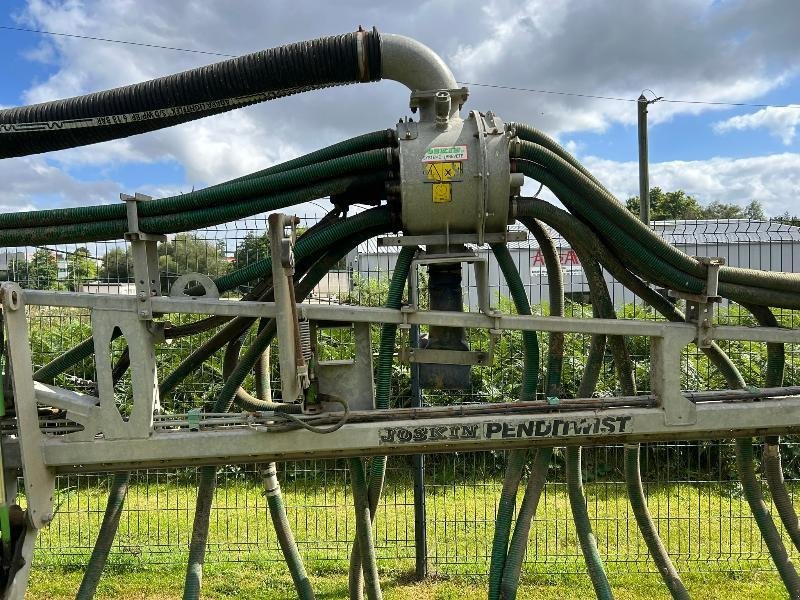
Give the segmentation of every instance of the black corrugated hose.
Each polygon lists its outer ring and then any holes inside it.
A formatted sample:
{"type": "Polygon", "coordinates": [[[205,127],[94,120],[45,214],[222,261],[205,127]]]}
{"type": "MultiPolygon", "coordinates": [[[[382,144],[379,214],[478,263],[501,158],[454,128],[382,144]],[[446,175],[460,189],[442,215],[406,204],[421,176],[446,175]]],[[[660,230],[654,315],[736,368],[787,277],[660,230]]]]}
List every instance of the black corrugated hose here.
{"type": "Polygon", "coordinates": [[[144,82],[66,99],[0,110],[0,158],[22,156],[107,141],[172,126],[260,102],[318,88],[377,80],[381,78],[380,34],[374,29],[284,45],[144,82]],[[363,60],[359,60],[358,44],[363,46],[363,60]]]}

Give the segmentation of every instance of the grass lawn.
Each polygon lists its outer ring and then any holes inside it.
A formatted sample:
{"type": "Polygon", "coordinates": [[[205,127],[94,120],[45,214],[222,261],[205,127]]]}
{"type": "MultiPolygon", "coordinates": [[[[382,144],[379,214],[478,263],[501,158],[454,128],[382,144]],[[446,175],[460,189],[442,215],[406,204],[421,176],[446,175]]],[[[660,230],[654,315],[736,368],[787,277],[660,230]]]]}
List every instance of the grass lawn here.
{"type": "MultiPolygon", "coordinates": [[[[206,568],[202,598],[286,599],[296,598],[289,575],[277,573],[273,568],[262,569],[251,564],[215,565],[206,568]]],[[[102,582],[96,597],[157,600],[181,599],[184,571],[178,568],[143,568],[109,573],[102,582]]],[[[708,575],[689,574],[684,580],[693,598],[712,600],[755,599],[779,599],[788,597],[776,575],[760,573],[738,578],[720,574],[708,575]]],[[[484,578],[455,577],[451,578],[434,578],[424,583],[414,583],[404,576],[387,575],[381,580],[385,600],[483,600],[486,596],[486,582],[484,578]]],[[[544,600],[569,599],[595,599],[588,577],[578,576],[560,576],[549,582],[524,580],[517,598],[544,600]]],[[[54,571],[35,570],[27,598],[33,600],[50,600],[73,598],[82,578],[80,571],[58,569],[54,571]]],[[[618,600],[669,600],[669,595],[657,575],[620,575],[610,578],[618,600]]],[[[311,576],[317,599],[347,599],[347,576],[341,573],[311,576]]]]}
{"type": "MultiPolygon", "coordinates": [[[[478,599],[486,596],[486,576],[500,482],[489,479],[476,486],[455,481],[430,486],[427,493],[429,556],[434,578],[419,584],[408,577],[413,571],[413,504],[409,482],[391,478],[375,529],[385,599],[478,599]]],[[[665,543],[694,598],[787,598],[744,501],[732,490],[712,483],[650,488],[648,503],[665,543]]],[[[194,487],[188,483],[168,478],[132,485],[112,556],[97,597],[101,598],[180,599],[194,503],[194,487]]],[[[259,483],[236,478],[218,489],[210,530],[210,544],[204,578],[204,598],[294,598],[291,581],[279,555],[259,483]]],[[[288,512],[318,598],[347,598],[347,557],[354,532],[349,491],[342,480],[333,476],[322,484],[296,480],[283,485],[288,512]]],[[[74,597],[105,506],[106,489],[103,484],[65,486],[58,498],[59,510],[52,526],[41,534],[28,598],[47,600],[74,597]]],[[[594,598],[572,524],[568,500],[563,485],[551,484],[543,496],[532,532],[519,598],[594,598]]],[[[634,522],[622,485],[590,482],[585,489],[601,556],[606,560],[615,598],[651,600],[670,597],[654,570],[634,522]]]]}

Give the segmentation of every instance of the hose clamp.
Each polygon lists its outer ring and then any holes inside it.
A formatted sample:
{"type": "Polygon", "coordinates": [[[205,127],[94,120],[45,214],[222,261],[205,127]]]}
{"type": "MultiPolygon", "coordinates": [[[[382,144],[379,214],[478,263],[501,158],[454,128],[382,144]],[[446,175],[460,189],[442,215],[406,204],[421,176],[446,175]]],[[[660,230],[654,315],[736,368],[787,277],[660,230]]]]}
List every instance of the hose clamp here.
{"type": "Polygon", "coordinates": [[[367,32],[360,25],[358,29],[355,33],[357,56],[357,61],[358,65],[360,82],[366,82],[370,81],[369,70],[369,64],[366,46],[366,38],[367,32]]]}

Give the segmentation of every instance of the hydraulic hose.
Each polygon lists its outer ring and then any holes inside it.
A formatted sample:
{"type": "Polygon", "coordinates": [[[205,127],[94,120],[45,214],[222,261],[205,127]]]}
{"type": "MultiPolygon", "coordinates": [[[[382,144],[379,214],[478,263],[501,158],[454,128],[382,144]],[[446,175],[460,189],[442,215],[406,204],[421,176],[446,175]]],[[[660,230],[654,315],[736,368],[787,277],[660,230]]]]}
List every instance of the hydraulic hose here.
{"type": "MultiPolygon", "coordinates": [[[[498,504],[497,514],[492,546],[489,577],[488,600],[498,600],[501,596],[502,579],[506,563],[509,557],[509,540],[516,501],[517,492],[528,456],[528,450],[513,450],[508,453],[508,461],[498,504]]],[[[520,275],[506,244],[489,244],[492,250],[508,286],[518,314],[523,315],[531,315],[531,308],[520,275]]],[[[525,331],[523,337],[525,352],[524,369],[520,397],[524,400],[534,400],[538,383],[539,351],[536,333],[525,331]]],[[[515,548],[511,560],[515,563],[523,558],[517,555],[524,552],[524,548],[515,548]]]]}
{"type": "MultiPolygon", "coordinates": [[[[501,592],[505,600],[515,600],[518,589],[522,567],[531,527],[546,480],[553,451],[552,447],[544,447],[537,450],[534,454],[530,473],[511,538],[501,581],[501,592]]],[[[549,298],[549,316],[564,317],[564,298],[563,275],[557,249],[551,237],[539,221],[531,220],[529,230],[534,236],[543,255],[547,275],[549,298]]],[[[564,353],[564,332],[553,332],[549,334],[546,391],[547,397],[557,397],[561,395],[561,376],[564,353]]]]}
{"type": "MultiPolygon", "coordinates": [[[[375,400],[375,409],[382,410],[390,408],[392,367],[396,341],[397,325],[384,322],[381,328],[380,344],[376,369],[375,400]]],[[[412,261],[418,249],[416,246],[404,246],[398,256],[391,279],[387,296],[386,308],[400,310],[402,303],[402,298],[412,261]]],[[[374,520],[384,483],[387,460],[386,456],[377,456],[372,459],[367,495],[370,520],[374,520]]],[[[363,596],[364,579],[366,574],[362,578],[362,563],[366,555],[362,553],[361,542],[354,543],[351,551],[348,582],[350,600],[360,600],[363,596]]],[[[355,488],[361,480],[353,476],[354,497],[356,493],[355,488]]],[[[378,568],[372,565],[365,565],[364,569],[371,570],[378,568]]],[[[364,515],[359,510],[358,515],[364,515]]],[[[353,470],[351,463],[351,475],[353,470]]]]}
{"type": "Polygon", "coordinates": [[[374,30],[370,32],[363,31],[290,44],[250,54],[153,80],[78,97],[0,111],[0,159],[91,144],[164,128],[255,103],[312,89],[381,79],[380,35],[374,30]]]}

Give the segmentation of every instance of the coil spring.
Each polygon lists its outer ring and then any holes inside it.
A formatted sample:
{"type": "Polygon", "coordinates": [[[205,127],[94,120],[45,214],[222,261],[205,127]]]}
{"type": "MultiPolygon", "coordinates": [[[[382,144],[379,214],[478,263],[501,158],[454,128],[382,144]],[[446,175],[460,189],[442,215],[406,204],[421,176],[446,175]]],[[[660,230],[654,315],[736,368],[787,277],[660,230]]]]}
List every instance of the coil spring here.
{"type": "Polygon", "coordinates": [[[303,357],[306,362],[310,361],[312,356],[310,323],[308,319],[300,319],[298,322],[298,326],[300,341],[301,352],[303,357]]]}

